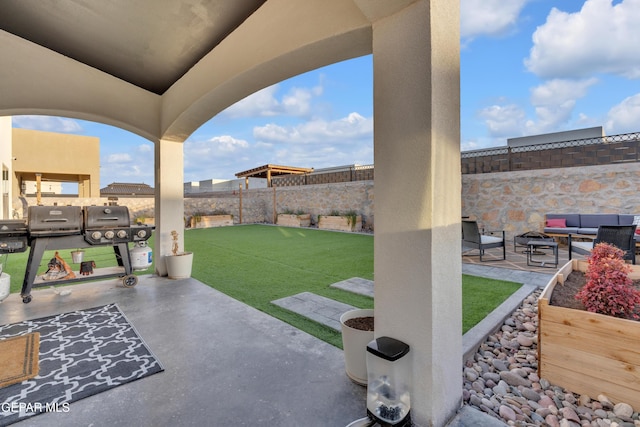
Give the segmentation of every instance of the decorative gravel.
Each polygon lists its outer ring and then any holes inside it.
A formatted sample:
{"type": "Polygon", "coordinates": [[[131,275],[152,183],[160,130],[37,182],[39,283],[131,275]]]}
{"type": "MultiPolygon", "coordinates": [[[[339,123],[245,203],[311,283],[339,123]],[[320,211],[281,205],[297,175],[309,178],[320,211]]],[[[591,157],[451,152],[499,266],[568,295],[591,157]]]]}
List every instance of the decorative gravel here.
{"type": "Polygon", "coordinates": [[[512,426],[530,426],[547,425],[553,427],[640,427],[640,415],[629,405],[623,402],[612,402],[604,395],[595,396],[577,395],[561,387],[555,386],[538,376],[537,343],[537,300],[541,291],[536,291],[527,297],[519,308],[506,320],[498,331],[489,336],[474,355],[473,359],[466,362],[463,371],[464,384],[463,395],[464,403],[493,416],[512,426]]]}

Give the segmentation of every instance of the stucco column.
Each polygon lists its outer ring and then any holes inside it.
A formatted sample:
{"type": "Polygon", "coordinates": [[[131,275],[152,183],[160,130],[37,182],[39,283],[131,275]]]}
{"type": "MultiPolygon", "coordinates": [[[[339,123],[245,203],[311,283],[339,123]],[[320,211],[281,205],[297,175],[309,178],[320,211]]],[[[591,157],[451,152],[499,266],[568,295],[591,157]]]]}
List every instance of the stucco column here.
{"type": "Polygon", "coordinates": [[[375,23],[373,29],[374,93],[374,133],[376,220],[374,244],[376,336],[391,336],[410,344],[413,373],[413,385],[411,399],[413,419],[418,426],[442,426],[454,415],[461,402],[462,384],[461,259],[460,226],[461,202],[459,95],[459,2],[447,0],[420,0],[398,13],[375,23]]]}
{"type": "Polygon", "coordinates": [[[171,231],[176,230],[179,235],[179,250],[184,252],[184,196],[183,143],[165,140],[161,140],[155,144],[155,234],[154,252],[156,273],[165,277],[167,273],[163,257],[170,254],[172,245],[171,231]]]}

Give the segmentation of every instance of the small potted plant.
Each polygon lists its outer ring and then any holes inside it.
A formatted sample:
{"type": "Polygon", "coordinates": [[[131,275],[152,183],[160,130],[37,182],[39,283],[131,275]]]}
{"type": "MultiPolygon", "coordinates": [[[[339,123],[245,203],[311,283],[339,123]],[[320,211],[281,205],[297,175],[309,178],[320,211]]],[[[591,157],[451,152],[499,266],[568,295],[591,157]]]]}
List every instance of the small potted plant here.
{"type": "Polygon", "coordinates": [[[169,279],[180,279],[189,278],[191,275],[193,256],[193,252],[180,252],[179,247],[178,234],[176,230],[171,231],[172,241],[172,254],[165,257],[167,271],[169,279]]]}

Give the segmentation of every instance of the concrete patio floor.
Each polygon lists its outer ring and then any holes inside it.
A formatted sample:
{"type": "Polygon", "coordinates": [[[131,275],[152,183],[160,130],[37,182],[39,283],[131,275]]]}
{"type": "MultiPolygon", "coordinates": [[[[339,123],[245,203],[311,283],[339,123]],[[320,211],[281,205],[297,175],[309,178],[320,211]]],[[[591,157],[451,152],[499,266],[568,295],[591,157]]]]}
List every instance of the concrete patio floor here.
{"type": "MultiPolygon", "coordinates": [[[[118,280],[83,283],[64,288],[72,293],[63,297],[49,288],[33,290],[33,302],[24,305],[18,294],[11,294],[0,306],[0,325],[116,302],[164,366],[165,371],[73,403],[68,413],[49,413],[30,418],[16,425],[43,426],[57,425],[80,426],[138,425],[143,426],[226,425],[251,426],[344,426],[366,414],[366,389],[351,382],[346,376],[342,351],[289,325],[233,299],[194,279],[172,280],[146,274],[134,288],[122,288],[118,280]]],[[[528,284],[524,288],[543,287],[555,269],[527,267],[523,254],[507,251],[508,260],[479,264],[463,255],[463,273],[514,281],[528,284]]],[[[449,426],[496,426],[504,423],[471,408],[463,407],[449,426]]],[[[491,314],[497,318],[507,315],[519,302],[520,294],[491,314]]],[[[464,335],[467,341],[476,341],[493,325],[478,327],[464,335]]],[[[561,265],[567,255],[561,251],[561,265]]]]}
{"type": "Polygon", "coordinates": [[[73,403],[68,413],[47,413],[30,418],[14,425],[45,426],[186,426],[343,426],[366,415],[366,389],[351,382],[345,374],[342,351],[289,325],[224,295],[194,279],[172,280],[149,275],[140,277],[140,283],[133,288],[119,287],[120,281],[116,280],[77,284],[64,289],[72,290],[70,295],[61,296],[49,288],[33,290],[33,302],[24,305],[18,294],[12,294],[0,304],[0,325],[116,302],[163,365],[165,371],[73,403]]]}

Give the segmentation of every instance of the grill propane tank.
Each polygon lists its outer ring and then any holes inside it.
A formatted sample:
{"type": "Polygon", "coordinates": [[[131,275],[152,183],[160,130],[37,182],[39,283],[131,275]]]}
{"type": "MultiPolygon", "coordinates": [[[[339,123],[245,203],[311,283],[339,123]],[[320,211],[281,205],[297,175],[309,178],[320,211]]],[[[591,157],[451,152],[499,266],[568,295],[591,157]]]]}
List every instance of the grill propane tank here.
{"type": "Polygon", "coordinates": [[[146,241],[141,241],[136,243],[135,247],[130,251],[131,261],[131,265],[133,270],[144,270],[151,266],[153,261],[152,254],[152,249],[148,247],[146,241]]]}

